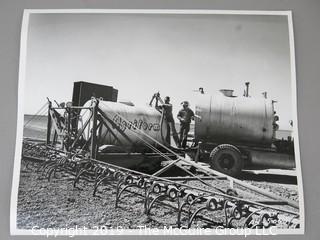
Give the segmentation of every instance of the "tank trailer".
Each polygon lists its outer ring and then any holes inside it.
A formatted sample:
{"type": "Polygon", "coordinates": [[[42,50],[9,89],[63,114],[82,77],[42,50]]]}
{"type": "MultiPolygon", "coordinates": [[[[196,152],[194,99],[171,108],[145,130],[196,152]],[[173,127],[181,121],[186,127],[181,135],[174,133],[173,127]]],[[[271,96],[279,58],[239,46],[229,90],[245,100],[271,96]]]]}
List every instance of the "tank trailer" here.
{"type": "Polygon", "coordinates": [[[243,168],[268,169],[266,168],[287,169],[295,169],[294,150],[293,140],[290,135],[287,139],[277,139],[276,134],[278,127],[277,122],[279,119],[274,109],[274,101],[266,98],[259,98],[249,97],[245,95],[238,97],[232,95],[233,90],[222,90],[214,95],[201,94],[196,105],[196,115],[201,117],[195,118],[194,143],[198,148],[195,161],[205,161],[209,162],[212,168],[232,176],[238,175],[243,168]]]}
{"type": "MultiPolygon", "coordinates": [[[[278,118],[274,110],[274,101],[266,98],[257,98],[245,96],[236,97],[232,95],[232,90],[222,90],[213,95],[205,94],[199,94],[195,107],[195,113],[199,117],[195,118],[194,133],[191,139],[190,149],[179,149],[166,142],[167,126],[164,114],[151,105],[139,107],[127,102],[106,101],[101,98],[94,97],[86,101],[83,106],[74,106],[70,105],[54,107],[49,100],[47,144],[60,144],[62,149],[70,151],[77,148],[90,150],[91,157],[122,166],[141,170],[156,166],[163,160],[175,160],[177,155],[187,155],[197,162],[201,161],[209,163],[212,169],[231,176],[236,176],[245,168],[264,169],[268,168],[289,169],[295,168],[293,140],[290,136],[285,140],[276,139],[277,124],[278,118]]],[[[161,96],[157,94],[155,101],[161,96]]]]}

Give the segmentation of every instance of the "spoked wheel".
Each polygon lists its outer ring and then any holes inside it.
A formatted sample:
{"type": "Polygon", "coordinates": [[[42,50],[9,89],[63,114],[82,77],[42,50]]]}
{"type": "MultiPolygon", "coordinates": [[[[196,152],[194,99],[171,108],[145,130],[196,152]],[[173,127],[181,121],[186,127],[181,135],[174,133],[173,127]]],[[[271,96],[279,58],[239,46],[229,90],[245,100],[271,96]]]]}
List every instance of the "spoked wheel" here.
{"type": "Polygon", "coordinates": [[[236,176],[240,174],[242,170],[243,166],[243,161],[241,158],[241,154],[239,150],[239,149],[232,145],[226,144],[222,144],[213,149],[210,155],[210,164],[212,168],[222,173],[232,176],[236,176]]]}

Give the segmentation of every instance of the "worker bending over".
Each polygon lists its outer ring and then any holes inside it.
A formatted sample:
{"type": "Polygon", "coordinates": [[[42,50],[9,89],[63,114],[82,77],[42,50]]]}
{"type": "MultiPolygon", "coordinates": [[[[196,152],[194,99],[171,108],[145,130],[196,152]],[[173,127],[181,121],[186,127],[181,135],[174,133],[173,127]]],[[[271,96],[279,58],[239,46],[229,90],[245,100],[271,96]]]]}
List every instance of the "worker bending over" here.
{"type": "Polygon", "coordinates": [[[189,104],[188,101],[185,101],[181,103],[183,107],[179,112],[177,116],[177,117],[180,121],[180,143],[182,148],[186,148],[187,139],[189,130],[190,130],[190,126],[191,120],[194,120],[194,112],[189,108],[189,104]]]}

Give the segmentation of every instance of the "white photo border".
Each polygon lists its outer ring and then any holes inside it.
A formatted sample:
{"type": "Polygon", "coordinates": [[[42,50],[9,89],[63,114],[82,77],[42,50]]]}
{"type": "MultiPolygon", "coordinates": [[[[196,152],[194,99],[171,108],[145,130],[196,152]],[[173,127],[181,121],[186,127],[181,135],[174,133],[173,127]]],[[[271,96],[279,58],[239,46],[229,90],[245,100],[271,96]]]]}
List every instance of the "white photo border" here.
{"type": "MultiPolygon", "coordinates": [[[[17,207],[18,193],[20,174],[20,168],[22,147],[24,112],[24,92],[26,72],[27,42],[28,35],[29,17],[32,14],[57,13],[67,13],[72,14],[87,13],[95,14],[99,13],[114,14],[124,13],[128,14],[185,14],[230,15],[278,15],[287,16],[288,20],[290,53],[291,83],[292,105],[294,125],[293,126],[293,136],[295,140],[294,147],[298,187],[299,201],[300,229],[274,229],[273,235],[284,234],[304,234],[305,230],[305,221],[304,200],[302,174],[300,155],[297,109],[297,93],[295,55],[293,22],[292,15],[292,11],[262,11],[240,10],[202,10],[162,9],[73,9],[25,9],[23,15],[20,43],[19,77],[18,86],[17,126],[16,135],[16,140],[14,161],[10,208],[10,231],[11,235],[47,235],[39,229],[32,230],[17,229],[17,207]]],[[[138,229],[123,229],[120,235],[152,235],[152,233],[142,232],[138,229]]],[[[238,234],[226,228],[223,234],[213,233],[207,235],[244,235],[245,232],[238,234]]],[[[86,230],[83,235],[101,235],[97,230],[86,230]]],[[[186,229],[179,231],[179,235],[197,235],[186,229]]],[[[264,234],[263,229],[253,232],[257,235],[264,234]]],[[[164,229],[159,231],[156,235],[165,235],[164,229]]],[[[71,236],[67,232],[58,235],[71,236]]],[[[109,235],[119,235],[119,233],[112,233],[109,235]]]]}

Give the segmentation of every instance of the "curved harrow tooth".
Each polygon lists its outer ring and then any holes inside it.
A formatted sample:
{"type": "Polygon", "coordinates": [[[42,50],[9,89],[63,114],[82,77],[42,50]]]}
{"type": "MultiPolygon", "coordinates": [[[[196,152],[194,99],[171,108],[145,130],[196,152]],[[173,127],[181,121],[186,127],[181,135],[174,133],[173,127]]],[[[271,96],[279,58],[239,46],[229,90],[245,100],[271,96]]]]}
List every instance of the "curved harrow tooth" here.
{"type": "Polygon", "coordinates": [[[25,141],[23,143],[22,160],[26,163],[25,168],[31,170],[36,167],[35,172],[40,172],[42,177],[46,177],[49,182],[53,178],[58,178],[57,173],[66,174],[73,176],[73,187],[76,188],[81,179],[84,183],[93,182],[93,191],[92,195],[96,196],[99,187],[103,185],[116,185],[115,202],[115,209],[128,195],[122,193],[127,192],[143,197],[144,211],[145,215],[150,215],[153,208],[167,206],[173,207],[177,214],[176,227],[182,227],[191,228],[196,219],[202,221],[208,222],[214,226],[222,226],[226,228],[269,228],[273,226],[283,226],[287,228],[300,228],[300,222],[299,215],[294,213],[274,208],[271,206],[240,198],[234,189],[228,189],[225,193],[210,191],[203,189],[193,187],[186,184],[171,181],[167,179],[146,174],[106,163],[93,159],[86,159],[86,152],[78,153],[64,152],[53,148],[44,144],[36,144],[25,141]],[[223,221],[216,221],[215,217],[223,218],[223,221]]]}

